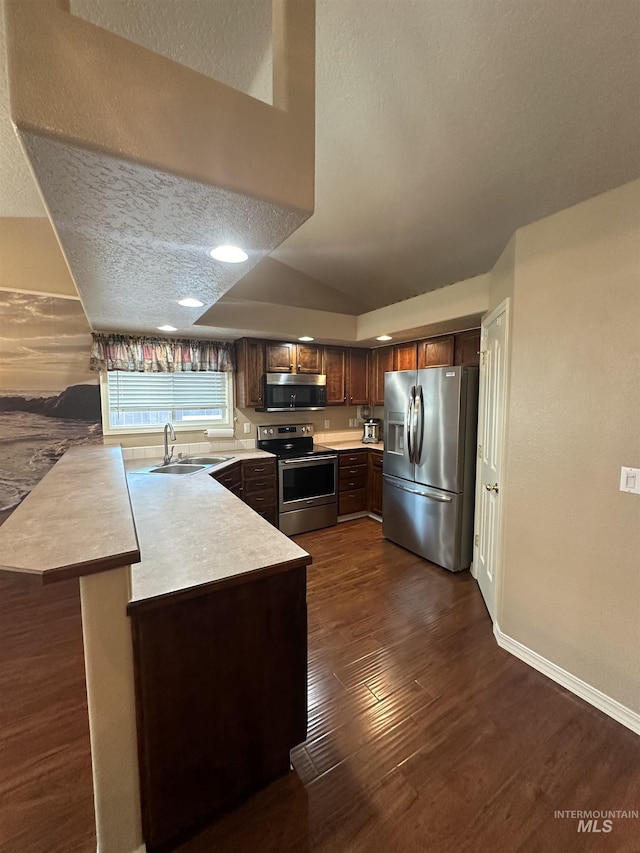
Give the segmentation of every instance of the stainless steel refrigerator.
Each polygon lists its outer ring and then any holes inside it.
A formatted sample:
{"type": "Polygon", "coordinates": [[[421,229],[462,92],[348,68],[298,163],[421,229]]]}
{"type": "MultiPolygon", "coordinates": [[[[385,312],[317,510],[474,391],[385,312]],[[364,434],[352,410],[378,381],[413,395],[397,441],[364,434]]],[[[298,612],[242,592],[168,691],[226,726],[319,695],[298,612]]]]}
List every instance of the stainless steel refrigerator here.
{"type": "Polygon", "coordinates": [[[392,372],[385,374],[384,456],[383,463],[383,535],[392,541],[451,571],[463,570],[470,566],[472,555],[478,388],[478,368],[454,367],[392,372]]]}

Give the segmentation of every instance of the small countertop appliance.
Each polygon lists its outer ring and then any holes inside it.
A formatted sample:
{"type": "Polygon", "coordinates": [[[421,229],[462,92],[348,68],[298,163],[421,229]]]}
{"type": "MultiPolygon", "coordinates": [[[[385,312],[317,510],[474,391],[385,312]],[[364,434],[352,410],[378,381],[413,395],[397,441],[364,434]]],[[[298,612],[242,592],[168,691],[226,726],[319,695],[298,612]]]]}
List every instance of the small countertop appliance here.
{"type": "Polygon", "coordinates": [[[381,420],[377,418],[368,418],[364,423],[363,428],[364,432],[363,433],[362,443],[378,443],[380,440],[380,430],[381,420]]]}

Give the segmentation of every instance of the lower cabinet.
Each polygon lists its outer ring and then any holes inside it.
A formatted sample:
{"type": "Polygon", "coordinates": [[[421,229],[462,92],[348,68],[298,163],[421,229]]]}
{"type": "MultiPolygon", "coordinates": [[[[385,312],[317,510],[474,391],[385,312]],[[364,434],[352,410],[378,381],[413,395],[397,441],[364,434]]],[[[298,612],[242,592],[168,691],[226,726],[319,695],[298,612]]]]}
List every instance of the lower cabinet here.
{"type": "Polygon", "coordinates": [[[383,455],[382,451],[374,450],[370,450],[368,462],[368,511],[377,515],[382,516],[382,483],[383,455]]]}
{"type": "Polygon", "coordinates": [[[340,451],[339,456],[339,488],[338,515],[346,515],[367,510],[368,457],[368,450],[359,450],[355,451],[340,451]]]}
{"type": "Polygon", "coordinates": [[[242,471],[242,486],[243,490],[241,496],[245,503],[274,526],[278,527],[277,500],[277,477],[275,460],[247,460],[241,463],[242,471]]]}
{"type": "Polygon", "coordinates": [[[274,526],[278,527],[276,461],[271,459],[256,459],[234,463],[211,476],[235,494],[255,511],[274,526]]]}
{"type": "Polygon", "coordinates": [[[147,850],[153,853],[173,849],[184,837],[289,771],[289,751],[305,739],[307,724],[307,661],[306,568],[297,567],[131,613],[143,832],[147,850]]]}

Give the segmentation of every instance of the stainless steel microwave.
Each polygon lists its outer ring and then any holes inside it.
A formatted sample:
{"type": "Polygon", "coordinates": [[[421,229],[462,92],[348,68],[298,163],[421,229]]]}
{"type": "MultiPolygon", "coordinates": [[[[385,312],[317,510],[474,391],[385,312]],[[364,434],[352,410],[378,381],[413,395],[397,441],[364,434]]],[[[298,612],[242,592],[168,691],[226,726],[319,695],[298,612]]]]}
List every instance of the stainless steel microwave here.
{"type": "Polygon", "coordinates": [[[306,374],[266,373],[264,377],[264,407],[256,410],[268,412],[314,411],[326,408],[326,374],[306,374]]]}

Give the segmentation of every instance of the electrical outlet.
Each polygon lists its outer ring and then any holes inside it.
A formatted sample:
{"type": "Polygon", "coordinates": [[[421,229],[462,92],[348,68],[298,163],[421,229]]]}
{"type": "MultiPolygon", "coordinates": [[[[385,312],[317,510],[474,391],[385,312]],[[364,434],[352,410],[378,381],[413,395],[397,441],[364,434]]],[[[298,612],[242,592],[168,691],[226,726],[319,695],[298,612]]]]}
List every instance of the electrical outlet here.
{"type": "Polygon", "coordinates": [[[250,422],[246,422],[243,424],[243,428],[244,434],[250,434],[251,430],[251,424],[250,422]]]}
{"type": "Polygon", "coordinates": [[[330,420],[326,419],[324,421],[324,429],[329,429],[330,427],[330,420]]]}

